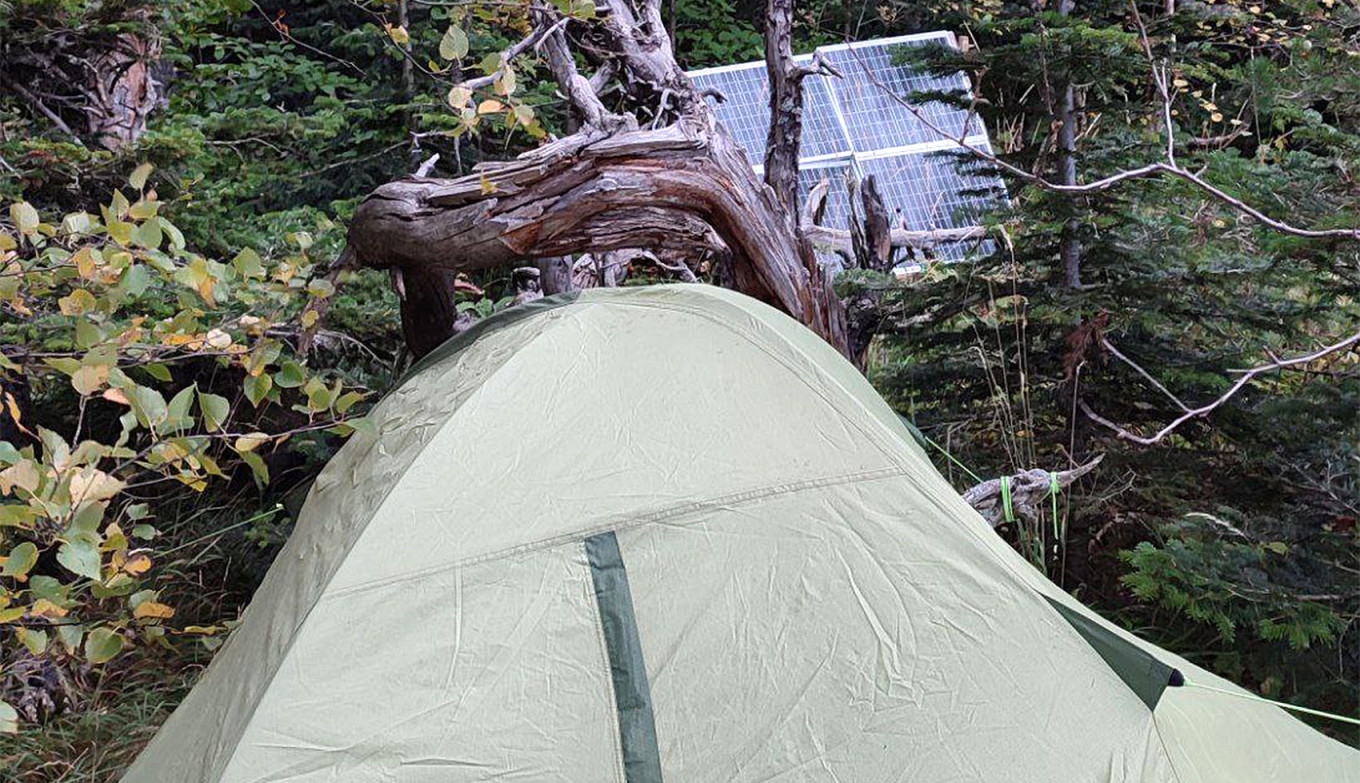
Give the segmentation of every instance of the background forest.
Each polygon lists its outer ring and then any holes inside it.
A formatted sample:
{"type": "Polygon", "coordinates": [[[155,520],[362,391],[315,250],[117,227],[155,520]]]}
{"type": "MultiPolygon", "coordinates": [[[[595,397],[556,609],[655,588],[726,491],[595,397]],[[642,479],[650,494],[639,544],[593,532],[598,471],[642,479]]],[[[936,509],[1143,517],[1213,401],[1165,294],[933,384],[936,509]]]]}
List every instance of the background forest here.
{"type": "MultiPolygon", "coordinates": [[[[115,779],[195,680],[268,567],[313,476],[408,365],[396,295],[383,272],[334,267],[357,202],[379,185],[412,173],[435,152],[434,175],[459,176],[481,160],[504,159],[573,128],[566,105],[533,50],[509,62],[499,54],[530,29],[524,3],[388,0],[0,0],[0,580],[0,778],[26,781],[115,779]]],[[[865,364],[875,387],[931,442],[939,467],[962,490],[988,477],[1102,461],[1040,517],[1002,525],[998,530],[1064,588],[1142,635],[1271,698],[1360,717],[1360,528],[1360,241],[1329,230],[1360,226],[1360,10],[1349,0],[1014,3],[995,0],[811,0],[796,8],[795,48],[944,28],[965,38],[964,51],[916,50],[919,67],[970,73],[1012,201],[987,218],[997,252],[975,264],[931,264],[911,279],[861,270],[837,280],[838,291],[872,298],[875,328],[865,364]],[[1104,189],[1067,193],[1044,183],[1090,183],[1167,158],[1169,127],[1176,165],[1296,232],[1266,225],[1177,175],[1130,178],[1104,189]],[[1342,344],[1321,357],[1256,374],[1222,404],[1158,437],[1168,423],[1232,390],[1245,371],[1342,344]]],[[[666,20],[685,68],[762,59],[764,4],[753,0],[669,0],[666,20]]],[[[525,293],[509,270],[465,276],[456,311],[469,322],[511,306],[525,293]]],[[[635,262],[624,285],[674,280],[674,268],[635,262]]],[[[555,0],[560,14],[589,18],[591,0],[555,0]]],[[[1318,728],[1357,742],[1356,732],[1318,722],[1318,728]]]]}

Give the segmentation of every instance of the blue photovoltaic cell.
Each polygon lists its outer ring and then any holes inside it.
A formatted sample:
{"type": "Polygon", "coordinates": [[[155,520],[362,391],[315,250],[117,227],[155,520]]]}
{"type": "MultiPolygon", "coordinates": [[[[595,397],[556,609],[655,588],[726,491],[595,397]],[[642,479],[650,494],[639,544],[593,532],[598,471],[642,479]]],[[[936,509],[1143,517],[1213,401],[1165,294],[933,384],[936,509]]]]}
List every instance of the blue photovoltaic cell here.
{"type": "Polygon", "coordinates": [[[691,77],[697,88],[717,90],[726,100],[722,102],[710,100],[716,118],[745,150],[752,165],[762,165],[769,122],[769,92],[764,63],[752,63],[730,70],[696,74],[691,77]]]}
{"type": "MultiPolygon", "coordinates": [[[[804,80],[804,109],[799,181],[800,203],[823,177],[831,182],[822,224],[839,230],[848,227],[849,208],[846,172],[875,177],[894,227],[921,230],[977,225],[981,215],[1006,201],[1004,185],[994,173],[976,171],[976,164],[959,165],[967,155],[948,151],[951,139],[967,134],[969,143],[990,152],[985,128],[977,116],[937,101],[912,104],[930,123],[925,123],[884,89],[908,101],[913,92],[966,93],[970,86],[962,73],[938,78],[892,62],[901,46],[955,45],[952,34],[940,33],[822,48],[819,52],[844,78],[811,76],[804,80]]],[[[754,167],[762,167],[769,120],[769,93],[764,62],[755,62],[692,73],[696,86],[721,92],[727,102],[713,105],[715,116],[744,148],[754,167]]],[[[991,250],[991,241],[972,241],[934,249],[934,256],[954,261],[991,250]]],[[[796,58],[805,64],[812,55],[796,58]]]]}
{"type": "Polygon", "coordinates": [[[799,176],[799,201],[804,204],[810,191],[824,179],[829,183],[821,225],[838,229],[847,229],[849,224],[849,210],[848,191],[845,178],[850,167],[848,162],[839,164],[800,167],[799,176]]]}
{"type": "Polygon", "coordinates": [[[836,118],[827,77],[811,76],[804,80],[804,102],[800,157],[805,158],[837,154],[845,154],[850,152],[840,125],[836,118]]]}
{"type": "MultiPolygon", "coordinates": [[[[765,63],[752,63],[730,70],[702,72],[692,76],[692,80],[699,89],[715,89],[727,100],[723,102],[709,101],[716,117],[745,150],[753,165],[763,165],[769,122],[769,91],[765,63]]],[[[804,106],[801,157],[810,157],[849,152],[849,147],[836,119],[828,88],[823,77],[810,77],[804,81],[804,106]]]]}
{"type": "MultiPolygon", "coordinates": [[[[833,89],[849,131],[855,152],[866,152],[941,140],[941,134],[917,117],[894,97],[908,100],[913,92],[950,92],[967,90],[967,82],[961,74],[942,78],[919,73],[906,66],[893,64],[894,50],[901,46],[947,45],[951,39],[945,34],[938,38],[887,45],[870,42],[832,50],[824,56],[844,75],[844,79],[834,79],[833,89]]],[[[959,137],[969,112],[935,101],[913,106],[938,129],[951,137],[959,137]]],[[[975,120],[970,132],[981,132],[980,124],[975,120]]]]}

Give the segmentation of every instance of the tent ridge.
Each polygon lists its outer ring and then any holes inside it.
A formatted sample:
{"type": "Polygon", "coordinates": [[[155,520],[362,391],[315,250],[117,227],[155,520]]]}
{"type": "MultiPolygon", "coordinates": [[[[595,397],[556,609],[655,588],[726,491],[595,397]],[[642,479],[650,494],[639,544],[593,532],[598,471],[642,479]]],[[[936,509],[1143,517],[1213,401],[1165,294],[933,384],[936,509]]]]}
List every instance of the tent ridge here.
{"type": "Polygon", "coordinates": [[[673,505],[642,516],[630,516],[625,519],[610,518],[580,529],[469,557],[441,565],[353,585],[327,592],[320,600],[343,597],[422,578],[454,569],[480,564],[580,540],[604,532],[622,530],[668,521],[716,507],[730,507],[751,504],[773,497],[836,486],[868,482],[908,475],[907,467],[887,467],[746,490],[702,500],[673,505]]]}
{"type": "MultiPolygon", "coordinates": [[[[703,319],[742,338],[787,370],[810,391],[835,410],[844,413],[839,401],[807,381],[803,370],[790,364],[786,357],[771,348],[771,341],[765,336],[739,323],[735,323],[703,308],[666,301],[635,301],[621,298],[613,299],[607,294],[592,296],[578,301],[625,308],[659,309],[682,313],[703,319]]],[[[889,460],[899,462],[903,459],[901,451],[893,441],[885,442],[884,434],[870,431],[852,416],[845,416],[844,421],[858,430],[889,460]]],[[[819,364],[817,359],[792,342],[783,342],[784,347],[795,351],[806,361],[814,365],[819,364]]],[[[842,399],[847,398],[859,402],[854,394],[837,382],[842,399]]],[[[713,287],[693,284],[678,284],[701,289],[711,289],[713,287]]],[[[830,382],[836,382],[829,376],[823,374],[823,379],[830,382]]],[[[612,289],[590,289],[594,291],[607,292],[612,289]]],[[[703,290],[707,294],[711,294],[711,290],[703,290]]]]}

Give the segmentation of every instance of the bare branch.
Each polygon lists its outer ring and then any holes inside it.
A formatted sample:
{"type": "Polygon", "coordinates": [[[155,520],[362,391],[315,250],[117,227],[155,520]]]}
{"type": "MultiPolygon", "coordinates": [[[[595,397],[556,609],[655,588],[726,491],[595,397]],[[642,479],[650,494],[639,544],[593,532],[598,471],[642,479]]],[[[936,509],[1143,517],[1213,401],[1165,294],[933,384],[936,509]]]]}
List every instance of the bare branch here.
{"type": "MultiPolygon", "coordinates": [[[[560,29],[560,25],[566,23],[566,18],[553,23],[545,17],[544,23],[536,24],[529,34],[519,41],[502,51],[502,57],[507,62],[512,61],[530,49],[537,49],[550,32],[560,29]]],[[[492,85],[497,77],[494,73],[465,80],[460,85],[471,90],[483,89],[492,85]]]]}
{"type": "Polygon", "coordinates": [[[1146,370],[1126,356],[1111,344],[1107,338],[1101,337],[1100,345],[1113,355],[1131,367],[1176,404],[1180,410],[1185,411],[1191,410],[1184,403],[1146,370]]]}
{"type": "Polygon", "coordinates": [[[1155,445],[1184,423],[1194,418],[1206,416],[1229,400],[1257,376],[1266,372],[1293,368],[1308,364],[1331,354],[1342,352],[1360,344],[1360,331],[1349,337],[1306,355],[1279,360],[1244,371],[1242,375],[1228,390],[1213,401],[1199,408],[1189,409],[1150,438],[1137,435],[1094,412],[1083,399],[1078,402],[1082,411],[1093,421],[1113,431],[1122,439],[1142,445],[1155,445]]]}
{"type": "MultiPolygon", "coordinates": [[[[893,248],[931,248],[947,244],[972,240],[981,240],[989,234],[987,228],[976,226],[963,227],[928,230],[912,230],[896,229],[891,231],[890,240],[893,248]]],[[[804,223],[803,230],[805,235],[819,251],[835,253],[851,253],[851,235],[849,231],[804,223]]]]}
{"type": "MultiPolygon", "coordinates": [[[[1039,518],[1042,503],[1050,497],[1054,477],[1060,489],[1065,489],[1098,466],[1103,458],[1101,454],[1088,462],[1070,470],[1052,472],[1041,469],[1027,470],[1008,477],[1013,512],[1021,519],[1032,522],[1039,518]]],[[[1006,522],[1001,478],[983,482],[963,492],[963,499],[976,510],[995,528],[1006,522]]]]}
{"type": "Polygon", "coordinates": [[[562,92],[579,114],[586,125],[590,127],[603,127],[609,114],[595,92],[589,81],[578,72],[564,32],[553,24],[543,41],[543,46],[549,66],[562,92]]]}

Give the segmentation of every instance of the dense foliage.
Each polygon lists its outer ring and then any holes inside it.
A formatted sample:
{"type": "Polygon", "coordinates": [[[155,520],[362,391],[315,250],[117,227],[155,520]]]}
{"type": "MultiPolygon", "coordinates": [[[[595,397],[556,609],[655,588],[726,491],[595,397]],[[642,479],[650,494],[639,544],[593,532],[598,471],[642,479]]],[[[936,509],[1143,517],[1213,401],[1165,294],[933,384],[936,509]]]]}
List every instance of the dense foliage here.
{"type": "MultiPolygon", "coordinates": [[[[0,426],[0,728],[24,732],[0,749],[0,770],[30,781],[114,776],[181,694],[261,577],[309,480],[406,364],[387,278],[331,268],[356,199],[437,153],[436,174],[463,174],[478,160],[508,156],[568,127],[563,106],[532,52],[510,63],[497,54],[529,28],[521,5],[368,1],[14,0],[0,7],[0,426]],[[92,61],[126,50],[155,51],[156,105],[136,140],[111,146],[87,121],[92,61]],[[476,91],[457,86],[469,75],[489,77],[476,91]]],[[[1097,472],[1064,496],[1055,526],[1002,530],[1057,581],[1146,635],[1271,696],[1355,715],[1357,583],[1355,556],[1360,499],[1360,362],[1350,350],[1294,371],[1262,375],[1227,403],[1148,448],[1129,443],[1081,412],[1078,402],[1128,431],[1150,435],[1182,412],[1170,396],[1109,350],[1111,345],[1179,399],[1196,406],[1226,391],[1236,371],[1333,342],[1360,325],[1360,243],[1300,238],[1266,228],[1181,180],[1154,177],[1073,199],[1009,175],[1011,207],[983,218],[998,229],[995,255],[965,267],[928,264],[919,279],[858,275],[840,285],[875,289],[885,313],[870,365],[876,386],[944,450],[985,475],[1106,458],[1097,472]],[[1079,243],[1082,288],[1066,284],[1059,256],[1065,236],[1079,243]]],[[[1315,229],[1360,221],[1360,14],[1340,1],[1166,5],[1084,2],[1071,15],[998,1],[865,4],[827,0],[800,7],[799,47],[944,27],[969,35],[968,52],[925,51],[922,65],[972,73],[997,152],[1019,169],[1057,180],[1061,85],[1077,84],[1078,172],[1085,182],[1165,156],[1164,111],[1151,69],[1167,64],[1178,162],[1274,217],[1315,229]]],[[[667,6],[679,57],[687,68],[760,58],[762,4],[748,0],[680,0],[667,6]]],[[[464,308],[481,315],[509,303],[509,270],[471,279],[464,308]]],[[[589,1],[559,0],[562,13],[593,15],[589,1]]]]}
{"type": "MultiPolygon", "coordinates": [[[[1005,172],[1014,210],[994,217],[1009,231],[997,254],[979,265],[929,268],[923,281],[888,286],[889,320],[875,377],[880,388],[961,459],[993,472],[1107,456],[1096,479],[1069,500],[1070,531],[1033,558],[1039,566],[1153,638],[1263,692],[1354,714],[1358,648],[1344,641],[1360,610],[1354,558],[1360,502],[1360,378],[1355,351],[1335,353],[1297,372],[1265,373],[1212,414],[1191,419],[1154,446],[1132,445],[1082,411],[1081,406],[1132,434],[1148,437],[1182,414],[1227,392],[1243,369],[1311,351],[1355,333],[1360,320],[1360,242],[1302,238],[1264,227],[1184,180],[1166,177],[1133,181],[1074,199],[1005,172]],[[1067,224],[1076,218],[1082,287],[1065,282],[1059,254],[1067,224]]],[[[1175,12],[1114,2],[1081,4],[1069,17],[998,3],[921,20],[918,25],[969,29],[977,39],[970,54],[928,53],[919,59],[931,67],[970,70],[988,102],[979,107],[1007,161],[1052,182],[1062,181],[1053,132],[1058,86],[1066,79],[1080,85],[1077,152],[1080,180],[1090,182],[1166,158],[1166,126],[1153,68],[1166,68],[1177,162],[1227,193],[1293,225],[1311,228],[1354,226],[1360,201],[1360,119],[1353,86],[1360,83],[1360,13],[1336,3],[1184,5],[1175,12]]]]}

